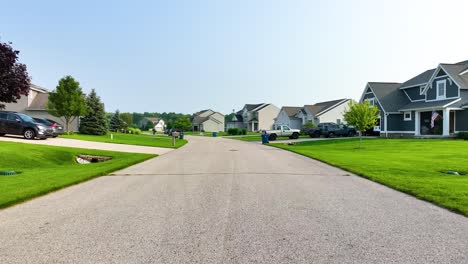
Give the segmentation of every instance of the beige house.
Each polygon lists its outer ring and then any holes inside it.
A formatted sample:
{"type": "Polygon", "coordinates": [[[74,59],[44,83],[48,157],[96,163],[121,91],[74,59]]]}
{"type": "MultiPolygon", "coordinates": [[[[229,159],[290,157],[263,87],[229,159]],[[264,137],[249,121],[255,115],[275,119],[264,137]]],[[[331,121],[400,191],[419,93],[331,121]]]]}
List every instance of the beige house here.
{"type": "Polygon", "coordinates": [[[192,122],[192,131],[217,132],[224,132],[225,128],[224,115],[218,112],[209,109],[198,112],[193,115],[192,122]]]}
{"type": "MultiPolygon", "coordinates": [[[[45,118],[53,120],[64,125],[65,125],[65,119],[56,117],[52,115],[47,112],[46,107],[48,101],[49,93],[46,89],[33,84],[31,84],[29,93],[27,96],[23,96],[15,103],[5,103],[5,111],[13,111],[21,113],[28,115],[32,117],[45,118]]],[[[79,127],[79,118],[77,117],[71,122],[69,127],[70,131],[77,132],[79,127]]]]}
{"type": "Polygon", "coordinates": [[[227,128],[235,128],[246,129],[249,131],[255,131],[268,130],[272,129],[276,118],[281,110],[273,104],[262,103],[260,104],[246,104],[243,109],[235,113],[235,115],[233,119],[227,123],[227,128]]]}

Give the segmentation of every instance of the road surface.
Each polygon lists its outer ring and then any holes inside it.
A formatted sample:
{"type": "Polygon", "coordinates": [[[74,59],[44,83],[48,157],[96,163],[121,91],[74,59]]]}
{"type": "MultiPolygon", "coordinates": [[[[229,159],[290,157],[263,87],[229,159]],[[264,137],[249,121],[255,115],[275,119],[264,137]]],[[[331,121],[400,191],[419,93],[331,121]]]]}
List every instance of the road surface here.
{"type": "Polygon", "coordinates": [[[468,263],[468,219],[462,216],[316,161],[285,151],[252,143],[220,138],[189,137],[190,142],[184,147],[156,158],[104,177],[71,187],[4,210],[0,211],[0,263],[269,263],[468,263]]]}

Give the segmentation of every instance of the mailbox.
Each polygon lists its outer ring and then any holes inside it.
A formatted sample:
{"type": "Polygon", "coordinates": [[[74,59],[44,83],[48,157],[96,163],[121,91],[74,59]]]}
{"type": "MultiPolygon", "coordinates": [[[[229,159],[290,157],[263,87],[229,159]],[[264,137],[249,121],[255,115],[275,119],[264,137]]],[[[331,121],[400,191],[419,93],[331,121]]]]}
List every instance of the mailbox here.
{"type": "Polygon", "coordinates": [[[178,132],[173,132],[172,135],[174,137],[179,137],[180,135],[180,133],[178,132]]]}

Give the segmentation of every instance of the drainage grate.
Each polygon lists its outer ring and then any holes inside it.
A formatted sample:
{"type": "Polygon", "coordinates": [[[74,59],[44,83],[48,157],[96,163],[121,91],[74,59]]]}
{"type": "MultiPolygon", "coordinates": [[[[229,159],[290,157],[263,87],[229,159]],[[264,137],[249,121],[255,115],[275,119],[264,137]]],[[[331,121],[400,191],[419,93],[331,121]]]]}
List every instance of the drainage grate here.
{"type": "Polygon", "coordinates": [[[3,176],[16,175],[16,172],[14,171],[0,171],[0,175],[3,176]]]}
{"type": "Polygon", "coordinates": [[[234,151],[232,152],[237,151],[239,150],[236,149],[231,149],[228,151],[234,151]]]}

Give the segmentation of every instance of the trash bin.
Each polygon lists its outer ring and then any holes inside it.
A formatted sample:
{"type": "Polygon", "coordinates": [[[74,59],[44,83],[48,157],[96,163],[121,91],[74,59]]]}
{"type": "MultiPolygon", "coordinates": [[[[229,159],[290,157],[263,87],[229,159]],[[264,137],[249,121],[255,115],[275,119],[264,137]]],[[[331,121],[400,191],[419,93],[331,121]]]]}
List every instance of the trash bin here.
{"type": "Polygon", "coordinates": [[[184,138],[184,132],[181,132],[179,136],[179,139],[183,140],[184,138]]]}
{"type": "Polygon", "coordinates": [[[262,140],[262,144],[268,144],[269,142],[269,134],[265,133],[264,132],[261,136],[262,140]]]}
{"type": "Polygon", "coordinates": [[[217,132],[212,132],[212,136],[214,137],[217,137],[217,132]]]}

